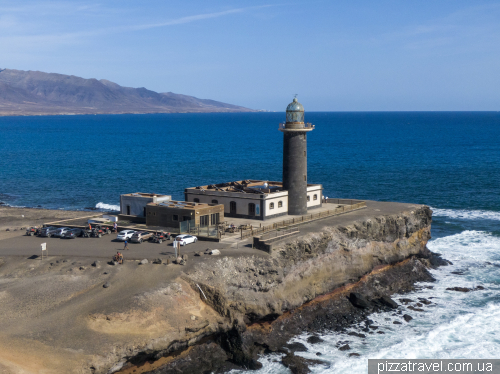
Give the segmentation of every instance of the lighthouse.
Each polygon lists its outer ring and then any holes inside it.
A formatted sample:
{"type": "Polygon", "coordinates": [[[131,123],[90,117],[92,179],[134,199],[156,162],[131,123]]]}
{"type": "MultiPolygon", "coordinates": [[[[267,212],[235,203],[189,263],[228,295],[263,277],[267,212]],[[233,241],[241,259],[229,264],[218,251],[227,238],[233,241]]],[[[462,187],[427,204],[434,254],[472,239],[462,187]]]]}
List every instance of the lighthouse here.
{"type": "Polygon", "coordinates": [[[314,125],[304,122],[304,108],[295,97],[292,102],[286,107],[286,122],[280,124],[279,129],[284,134],[283,147],[283,188],[288,191],[288,215],[303,215],[307,213],[307,133],[314,129],[314,125]]]}

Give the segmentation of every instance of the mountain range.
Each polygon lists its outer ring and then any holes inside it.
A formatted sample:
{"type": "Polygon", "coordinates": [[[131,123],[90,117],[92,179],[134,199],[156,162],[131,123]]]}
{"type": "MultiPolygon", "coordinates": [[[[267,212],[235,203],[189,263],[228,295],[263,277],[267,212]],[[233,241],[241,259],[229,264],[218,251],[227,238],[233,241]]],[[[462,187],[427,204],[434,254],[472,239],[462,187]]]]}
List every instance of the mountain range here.
{"type": "Polygon", "coordinates": [[[13,115],[48,115],[71,114],[111,114],[134,113],[176,113],[199,112],[249,112],[254,110],[243,107],[207,99],[200,99],[190,96],[170,92],[159,93],[143,88],[136,88],[124,87],[107,80],[87,79],[70,75],[32,71],[25,71],[9,69],[0,69],[0,116],[13,115]]]}

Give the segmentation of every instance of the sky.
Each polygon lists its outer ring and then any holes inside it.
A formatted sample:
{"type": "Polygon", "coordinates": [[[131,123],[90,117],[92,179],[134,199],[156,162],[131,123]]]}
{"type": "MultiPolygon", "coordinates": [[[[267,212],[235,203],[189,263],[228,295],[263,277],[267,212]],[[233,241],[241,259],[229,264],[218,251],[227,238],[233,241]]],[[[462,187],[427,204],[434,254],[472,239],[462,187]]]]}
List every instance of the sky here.
{"type": "Polygon", "coordinates": [[[172,0],[60,1],[0,0],[0,68],[42,71],[109,80],[128,87],[145,87],[154,91],[179,93],[259,109],[283,111],[296,93],[307,111],[411,111],[500,110],[500,1],[426,0],[341,0],[308,1],[172,0]]]}

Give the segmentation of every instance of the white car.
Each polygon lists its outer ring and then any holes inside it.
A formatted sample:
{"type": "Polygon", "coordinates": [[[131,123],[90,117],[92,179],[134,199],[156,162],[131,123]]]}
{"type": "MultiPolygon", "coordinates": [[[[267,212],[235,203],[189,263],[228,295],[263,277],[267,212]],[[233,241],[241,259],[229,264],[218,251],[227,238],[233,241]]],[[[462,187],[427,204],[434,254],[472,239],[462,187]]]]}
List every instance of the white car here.
{"type": "Polygon", "coordinates": [[[196,236],[188,235],[178,235],[177,237],[176,235],[175,241],[177,241],[181,246],[185,246],[187,244],[191,243],[195,243],[197,242],[197,238],[196,236]]]}
{"type": "Polygon", "coordinates": [[[123,230],[118,233],[116,240],[121,241],[129,240],[135,232],[134,230],[123,230]]]}
{"type": "Polygon", "coordinates": [[[66,227],[61,227],[63,228],[59,228],[54,232],[53,236],[56,237],[62,237],[66,232],[70,230],[70,228],[66,227]]]}

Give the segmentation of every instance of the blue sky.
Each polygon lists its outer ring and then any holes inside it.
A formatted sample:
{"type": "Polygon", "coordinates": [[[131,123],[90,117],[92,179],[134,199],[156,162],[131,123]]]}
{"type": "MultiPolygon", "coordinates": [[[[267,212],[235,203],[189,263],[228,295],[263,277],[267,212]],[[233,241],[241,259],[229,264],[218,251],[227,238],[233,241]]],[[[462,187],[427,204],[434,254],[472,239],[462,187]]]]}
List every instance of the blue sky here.
{"type": "Polygon", "coordinates": [[[208,98],[258,109],[282,111],[295,93],[308,111],[500,110],[500,2],[448,0],[378,1],[351,0],[335,1],[171,1],[142,0],[92,1],[20,1],[0,0],[0,67],[24,70],[38,70],[114,81],[122,86],[143,87],[160,92],[172,92],[208,98]]]}

